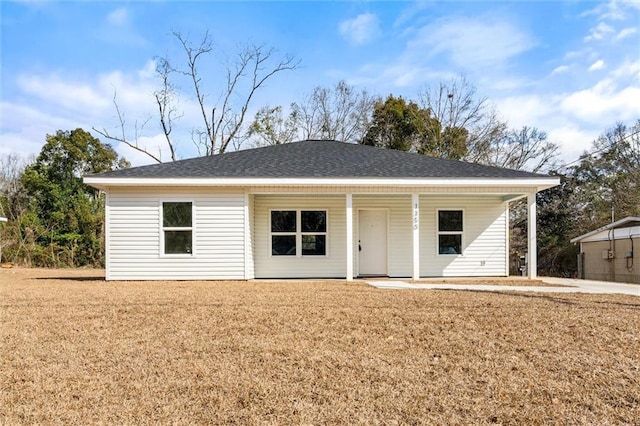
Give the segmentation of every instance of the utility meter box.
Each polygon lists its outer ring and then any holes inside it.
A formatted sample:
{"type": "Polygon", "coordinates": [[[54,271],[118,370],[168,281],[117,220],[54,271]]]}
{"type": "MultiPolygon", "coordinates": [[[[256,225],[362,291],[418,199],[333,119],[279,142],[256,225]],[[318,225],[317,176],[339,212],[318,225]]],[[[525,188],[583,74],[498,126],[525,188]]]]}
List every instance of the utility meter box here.
{"type": "Polygon", "coordinates": [[[602,259],[614,259],[615,257],[614,251],[608,250],[603,250],[602,253],[602,259]]]}

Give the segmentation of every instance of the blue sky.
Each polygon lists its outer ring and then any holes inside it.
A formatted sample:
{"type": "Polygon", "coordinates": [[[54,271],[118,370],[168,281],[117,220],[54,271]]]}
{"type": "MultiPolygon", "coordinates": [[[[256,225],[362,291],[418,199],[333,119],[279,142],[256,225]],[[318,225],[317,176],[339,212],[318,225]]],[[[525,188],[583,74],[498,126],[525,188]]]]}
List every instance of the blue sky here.
{"type": "MultiPolygon", "coordinates": [[[[154,115],[153,91],[159,86],[153,71],[156,57],[166,55],[181,60],[179,47],[169,33],[175,29],[195,41],[208,30],[216,48],[211,66],[236,53],[238,44],[249,42],[275,47],[280,55],[291,55],[300,60],[300,69],[274,77],[255,99],[251,113],[264,105],[286,105],[299,100],[318,86],[331,86],[342,79],[375,95],[393,94],[415,99],[425,88],[464,74],[491,103],[510,127],[536,126],[561,146],[563,162],[575,160],[599,134],[619,121],[630,123],[640,118],[640,2],[551,1],[349,2],[286,1],[281,2],[155,1],[52,2],[39,0],[0,1],[1,68],[0,117],[0,154],[15,153],[26,156],[39,153],[47,134],[77,128],[114,128],[117,124],[112,101],[115,92],[129,124],[154,115]]],[[[189,130],[198,123],[195,104],[186,87],[181,87],[180,106],[185,112],[176,131],[181,159],[196,155],[189,130]]],[[[208,97],[220,93],[221,76],[203,64],[202,73],[208,97]]],[[[149,123],[139,141],[151,149],[161,145],[160,129],[149,123]]],[[[127,147],[115,145],[119,152],[138,165],[150,161],[127,147]]]]}

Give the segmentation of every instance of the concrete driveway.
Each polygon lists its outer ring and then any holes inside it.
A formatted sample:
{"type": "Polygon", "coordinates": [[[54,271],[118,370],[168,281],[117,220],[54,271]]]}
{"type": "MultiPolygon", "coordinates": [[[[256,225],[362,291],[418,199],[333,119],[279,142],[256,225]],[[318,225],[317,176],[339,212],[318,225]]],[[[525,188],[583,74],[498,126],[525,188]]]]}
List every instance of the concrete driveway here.
{"type": "Polygon", "coordinates": [[[489,291],[514,291],[556,293],[581,293],[604,294],[623,294],[636,296],[640,297],[640,284],[627,284],[611,282],[558,278],[552,277],[537,277],[547,284],[554,284],[564,287],[520,286],[498,285],[454,284],[420,284],[397,280],[376,280],[366,281],[369,285],[383,289],[435,289],[458,290],[489,291]]]}

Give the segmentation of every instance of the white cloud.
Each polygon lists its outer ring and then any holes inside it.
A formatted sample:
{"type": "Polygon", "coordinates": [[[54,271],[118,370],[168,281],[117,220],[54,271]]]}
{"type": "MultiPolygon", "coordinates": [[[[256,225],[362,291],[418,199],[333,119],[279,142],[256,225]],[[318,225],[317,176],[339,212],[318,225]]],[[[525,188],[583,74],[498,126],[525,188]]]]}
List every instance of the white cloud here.
{"type": "MultiPolygon", "coordinates": [[[[553,89],[553,80],[545,80],[546,91],[539,91],[535,93],[520,91],[521,95],[515,95],[495,100],[497,109],[511,128],[518,128],[525,125],[534,126],[548,133],[549,139],[559,144],[561,148],[561,161],[566,162],[573,161],[585,150],[590,149],[592,141],[607,127],[618,121],[627,122],[636,121],[640,108],[640,60],[624,62],[608,71],[604,78],[589,84],[582,84],[577,90],[560,93],[553,89]]],[[[553,73],[549,76],[552,79],[556,77],[553,73]]]]}
{"type": "Polygon", "coordinates": [[[0,117],[2,117],[2,130],[0,134],[0,153],[16,153],[25,158],[38,154],[45,141],[46,134],[51,134],[60,129],[73,129],[80,126],[79,122],[71,118],[62,117],[58,115],[48,113],[34,107],[13,102],[2,101],[0,105],[0,117]]]}
{"type": "Polygon", "coordinates": [[[591,129],[589,130],[579,127],[574,123],[568,123],[553,128],[547,133],[549,140],[558,144],[561,148],[561,162],[565,164],[576,160],[586,150],[590,148],[592,141],[596,139],[603,129],[599,130],[591,129]]]}
{"type": "Polygon", "coordinates": [[[605,62],[602,60],[598,60],[591,65],[589,66],[588,71],[593,71],[600,70],[604,68],[605,68],[605,62]]]}
{"type": "Polygon", "coordinates": [[[602,79],[591,86],[569,94],[564,98],[561,104],[562,114],[571,115],[588,124],[597,123],[600,132],[607,126],[619,121],[632,121],[637,119],[640,108],[640,60],[623,62],[613,69],[602,79]]]}
{"type": "Polygon", "coordinates": [[[489,66],[493,67],[501,65],[509,59],[530,49],[536,45],[532,37],[517,26],[505,20],[501,20],[494,17],[479,17],[477,18],[455,18],[445,19],[423,27],[418,33],[415,39],[409,43],[408,50],[424,55],[427,51],[433,54],[443,53],[449,55],[451,59],[457,66],[466,67],[471,64],[475,67],[489,66]]]}
{"type": "Polygon", "coordinates": [[[557,67],[551,72],[551,75],[560,74],[569,71],[570,67],[571,66],[566,65],[562,65],[557,67]]]}
{"type": "Polygon", "coordinates": [[[586,126],[571,119],[561,112],[562,97],[549,93],[544,94],[524,95],[513,96],[497,100],[496,105],[501,117],[507,121],[509,128],[516,129],[526,126],[534,127],[547,132],[549,140],[558,144],[560,148],[559,161],[565,163],[575,160],[582,152],[590,147],[592,141],[601,131],[598,124],[594,126],[586,126]]]}
{"type": "Polygon", "coordinates": [[[640,3],[635,0],[608,0],[610,1],[600,3],[595,7],[581,14],[580,17],[595,16],[599,18],[597,19],[604,20],[620,21],[627,18],[627,9],[640,9],[640,3]]]}
{"type": "Polygon", "coordinates": [[[426,11],[434,6],[434,4],[430,2],[422,1],[412,2],[407,4],[409,5],[401,11],[395,20],[393,24],[393,28],[400,28],[405,26],[405,24],[409,23],[416,18],[420,19],[421,15],[426,11]]]}
{"type": "Polygon", "coordinates": [[[89,110],[100,110],[108,106],[108,101],[93,87],[86,83],[82,83],[75,81],[65,81],[60,76],[54,75],[23,75],[18,77],[17,82],[19,88],[25,93],[48,103],[52,103],[71,111],[82,112],[89,110]]]}
{"type": "MultiPolygon", "coordinates": [[[[34,155],[39,152],[45,140],[45,135],[54,133],[58,130],[68,130],[80,127],[88,131],[94,127],[101,130],[106,129],[111,133],[119,135],[121,131],[113,102],[114,92],[124,119],[128,137],[133,139],[135,127],[152,118],[140,132],[138,142],[155,154],[160,153],[165,161],[169,159],[165,143],[156,119],[157,115],[153,94],[157,84],[152,71],[154,64],[151,60],[141,69],[128,75],[116,70],[89,78],[64,74],[25,74],[15,78],[21,95],[11,102],[4,101],[0,103],[0,115],[2,122],[0,133],[0,152],[17,152],[24,156],[34,155]]],[[[180,140],[178,155],[184,157],[195,156],[194,148],[190,143],[189,130],[198,124],[195,102],[185,97],[178,97],[181,110],[194,112],[186,115],[175,125],[174,140],[180,140]]],[[[104,142],[109,142],[135,165],[149,163],[148,157],[122,144],[114,143],[96,134],[104,142]]]]}
{"type": "Polygon", "coordinates": [[[544,121],[544,118],[551,114],[553,107],[552,103],[547,99],[539,94],[531,95],[523,94],[495,100],[497,109],[508,123],[509,127],[514,128],[519,128],[523,126],[537,126],[544,121]]]}
{"type": "Polygon", "coordinates": [[[517,129],[523,126],[531,126],[547,132],[549,140],[558,144],[560,148],[559,159],[560,163],[567,163],[576,160],[585,150],[589,150],[594,139],[608,126],[617,120],[611,118],[608,110],[602,119],[592,119],[586,122],[572,114],[566,111],[568,103],[567,99],[572,99],[576,94],[572,93],[563,95],[558,95],[551,93],[536,95],[528,95],[514,96],[497,101],[498,110],[503,118],[507,120],[509,128],[517,129]]]}
{"type": "Polygon", "coordinates": [[[611,76],[616,79],[629,80],[633,83],[640,84],[640,59],[635,61],[626,61],[618,66],[619,67],[612,71],[611,76]]]}
{"type": "Polygon", "coordinates": [[[636,119],[640,110],[640,86],[638,85],[619,88],[614,80],[610,78],[605,78],[592,87],[569,94],[562,102],[561,107],[563,113],[575,117],[584,122],[612,123],[621,120],[623,121],[636,119]]]}
{"type": "Polygon", "coordinates": [[[574,51],[570,51],[568,52],[564,55],[564,59],[571,60],[586,57],[586,58],[590,58],[594,56],[595,55],[595,51],[591,48],[585,48],[583,49],[574,51]]]}
{"type": "Polygon", "coordinates": [[[508,92],[521,91],[527,87],[535,86],[535,82],[525,77],[511,76],[506,75],[499,78],[495,78],[491,74],[483,77],[479,78],[479,83],[487,92],[494,93],[497,91],[508,92]]]}
{"type": "Polygon", "coordinates": [[[102,26],[96,28],[96,33],[99,38],[110,43],[129,47],[134,46],[143,47],[149,44],[146,39],[139,34],[133,20],[133,16],[126,7],[120,7],[111,11],[106,17],[102,26]]]}
{"type": "Polygon", "coordinates": [[[380,29],[378,17],[371,13],[363,13],[352,19],[346,20],[340,23],[339,28],[340,33],[346,40],[355,45],[362,45],[372,41],[380,34],[380,29]]]}
{"type": "Polygon", "coordinates": [[[630,27],[622,30],[616,35],[615,39],[617,40],[621,40],[626,38],[638,32],[638,29],[634,27],[630,27]]]}
{"type": "Polygon", "coordinates": [[[127,9],[123,7],[121,7],[114,10],[107,15],[107,21],[110,25],[115,26],[124,26],[128,24],[129,16],[127,9]]]}
{"type": "Polygon", "coordinates": [[[603,22],[600,22],[597,26],[591,29],[589,35],[585,37],[584,41],[588,42],[596,40],[602,40],[607,35],[615,32],[615,30],[610,26],[603,22]]]}

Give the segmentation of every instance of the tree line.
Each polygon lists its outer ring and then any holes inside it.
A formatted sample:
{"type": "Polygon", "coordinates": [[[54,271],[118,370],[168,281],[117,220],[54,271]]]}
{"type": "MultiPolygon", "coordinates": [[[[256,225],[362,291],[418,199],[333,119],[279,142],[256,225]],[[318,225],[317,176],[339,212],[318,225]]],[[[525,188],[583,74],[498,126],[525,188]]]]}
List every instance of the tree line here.
{"type": "MultiPolygon", "coordinates": [[[[575,271],[577,248],[568,241],[574,237],[610,222],[612,214],[617,218],[640,214],[640,119],[629,126],[619,122],[593,142],[591,149],[572,164],[561,166],[558,161],[559,147],[543,130],[528,126],[513,130],[463,76],[425,88],[413,100],[394,95],[374,96],[341,80],[331,87],[318,87],[288,105],[264,106],[250,119],[248,114],[256,93],[271,79],[297,68],[299,62],[289,57],[278,58],[275,49],[257,45],[243,46],[223,71],[226,76],[215,102],[210,101],[216,85],[202,79],[201,66],[214,51],[213,43],[207,34],[195,45],[180,33],[173,33],[185,57],[180,61],[165,57],[157,61],[158,90],[154,94],[157,116],[134,122],[130,129],[114,95],[114,106],[118,120],[117,133],[104,127],[92,131],[110,142],[123,143],[161,163],[162,155],[138,143],[146,124],[153,119],[163,134],[170,161],[178,159],[182,141],[174,139],[174,131],[184,113],[178,109],[181,88],[186,83],[197,103],[202,125],[191,130],[192,140],[201,155],[216,155],[231,149],[287,143],[305,139],[337,140],[559,176],[562,184],[538,195],[538,266],[541,274],[570,275],[575,271]]],[[[36,158],[28,160],[9,155],[0,156],[0,213],[10,220],[0,226],[2,260],[30,266],[101,266],[104,258],[104,200],[99,192],[82,184],[81,176],[130,166],[108,143],[104,143],[85,130],[75,129],[46,135],[44,147],[36,158]]],[[[523,202],[512,203],[510,217],[512,272],[516,273],[517,259],[526,249],[526,216],[523,202]]]]}
{"type": "Polygon", "coordinates": [[[104,265],[104,196],[97,190],[82,183],[82,175],[130,167],[129,163],[118,155],[109,144],[105,144],[81,128],[69,131],[58,131],[52,135],[47,135],[45,144],[37,157],[29,161],[12,154],[0,156],[0,213],[9,219],[0,228],[0,238],[2,261],[32,267],[91,266],[98,267],[104,265]]]}
{"type": "MultiPolygon", "coordinates": [[[[104,197],[100,192],[83,184],[81,178],[84,174],[97,173],[129,167],[129,163],[112,148],[81,128],[45,136],[46,141],[39,155],[30,161],[11,154],[0,155],[0,214],[9,218],[0,227],[1,260],[25,266],[47,267],[104,266],[104,197]]],[[[570,239],[625,216],[640,216],[640,119],[629,127],[620,123],[605,132],[593,142],[591,149],[572,164],[552,169],[548,173],[561,178],[560,186],[541,192],[538,196],[538,267],[541,274],[556,276],[571,276],[577,269],[577,247],[570,243],[570,239]]],[[[500,157],[501,165],[516,164],[521,169],[527,169],[526,164],[534,164],[534,168],[542,165],[541,156],[524,155],[523,140],[534,146],[545,139],[536,129],[527,129],[513,135],[514,141],[505,144],[515,151],[500,157]]],[[[526,213],[524,201],[512,203],[510,226],[511,273],[517,274],[517,258],[526,251],[526,213]]],[[[406,150],[413,149],[408,139],[400,147],[406,150]]],[[[489,162],[495,165],[496,153],[489,162]]]]}

